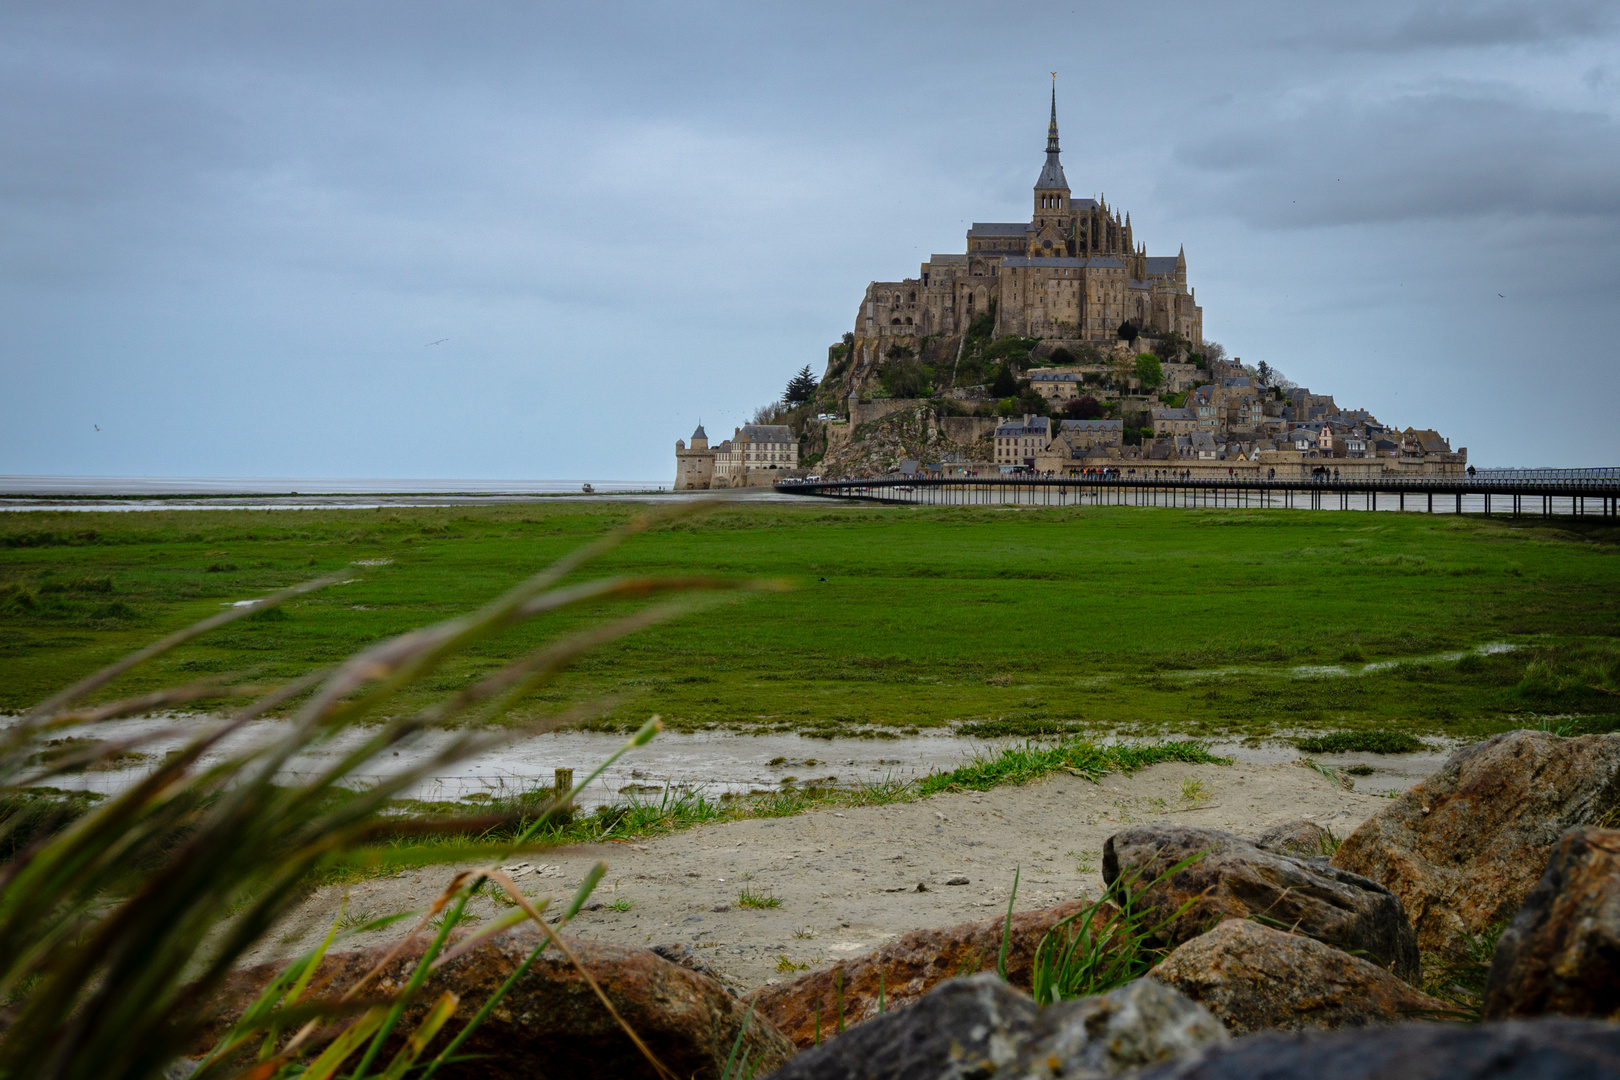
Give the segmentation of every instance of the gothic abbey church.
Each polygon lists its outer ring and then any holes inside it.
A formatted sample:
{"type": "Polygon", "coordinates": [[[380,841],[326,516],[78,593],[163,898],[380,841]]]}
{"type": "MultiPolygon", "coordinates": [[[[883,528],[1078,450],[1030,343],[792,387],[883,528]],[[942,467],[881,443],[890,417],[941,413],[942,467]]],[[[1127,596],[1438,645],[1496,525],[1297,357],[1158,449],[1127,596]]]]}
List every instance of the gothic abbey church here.
{"type": "Polygon", "coordinates": [[[1032,220],[1014,223],[974,223],[966,237],[966,254],[933,254],[915,279],[870,284],[854,328],[853,356],[856,373],[871,372],[894,345],[913,346],[928,336],[952,337],[966,330],[976,316],[994,310],[996,335],[1013,334],[1055,341],[1112,344],[1122,323],[1132,321],[1145,335],[1172,331],[1201,344],[1201,311],[1188,287],[1185,254],[1153,258],[1134,242],[1128,213],[1123,219],[1100,198],[1072,199],[1061,163],[1054,87],[1045,163],[1034,185],[1032,220]]]}

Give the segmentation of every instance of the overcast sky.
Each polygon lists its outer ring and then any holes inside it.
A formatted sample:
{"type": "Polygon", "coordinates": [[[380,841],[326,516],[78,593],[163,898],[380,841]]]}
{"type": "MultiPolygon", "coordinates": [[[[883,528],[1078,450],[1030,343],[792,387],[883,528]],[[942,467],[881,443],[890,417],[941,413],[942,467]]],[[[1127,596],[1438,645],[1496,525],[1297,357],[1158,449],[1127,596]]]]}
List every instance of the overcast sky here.
{"type": "Polygon", "coordinates": [[[1620,465],[1614,328],[1620,279],[1620,3],[978,3],[872,4],[200,3],[83,4],[7,2],[0,18],[0,474],[671,479],[673,442],[702,421],[725,435],[807,363],[819,374],[870,280],[912,276],[930,252],[961,252],[970,221],[1028,220],[1054,69],[1066,173],[1076,195],[1107,193],[1154,255],[1185,249],[1209,339],[1396,426],[1436,427],[1479,464],[1620,465]]]}

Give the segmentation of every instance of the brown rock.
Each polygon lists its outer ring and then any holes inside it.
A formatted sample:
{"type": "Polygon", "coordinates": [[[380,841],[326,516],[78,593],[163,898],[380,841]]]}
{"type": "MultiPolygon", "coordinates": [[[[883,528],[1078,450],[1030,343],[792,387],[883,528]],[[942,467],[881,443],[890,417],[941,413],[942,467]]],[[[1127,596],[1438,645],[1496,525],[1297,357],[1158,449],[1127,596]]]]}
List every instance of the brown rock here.
{"type": "Polygon", "coordinates": [[[1271,1029],[1336,1028],[1392,1023],[1450,1012],[1448,1004],[1420,992],[1382,968],[1303,935],[1286,933],[1245,919],[1231,919],[1181,946],[1148,973],[1206,1007],[1235,1035],[1271,1029]]]}
{"type": "Polygon", "coordinates": [[[1419,975],[1419,958],[1413,932],[1397,896],[1374,882],[1333,867],[1322,859],[1307,860],[1262,848],[1221,831],[1180,826],[1148,825],[1126,828],[1108,839],[1104,846],[1102,872],[1110,887],[1124,878],[1151,926],[1169,920],[1157,937],[1169,948],[1198,937],[1224,919],[1253,917],[1363,955],[1411,981],[1419,975]],[[1196,860],[1155,884],[1172,866],[1196,856],[1196,860]]]}
{"type": "Polygon", "coordinates": [[[1486,1020],[1552,1014],[1620,1020],[1620,831],[1585,827],[1567,832],[1556,847],[1543,876],[1499,940],[1490,970],[1484,1009],[1486,1020]]]}
{"type": "Polygon", "coordinates": [[[1297,820],[1270,829],[1255,841],[1257,847],[1303,858],[1324,857],[1332,855],[1332,834],[1326,829],[1308,820],[1297,820]]]}
{"type": "Polygon", "coordinates": [[[1379,882],[1401,897],[1422,949],[1452,955],[1466,951],[1469,938],[1512,916],[1533,889],[1559,837],[1570,827],[1594,824],[1620,803],[1620,735],[1563,738],[1543,732],[1514,731],[1457,750],[1444,767],[1373,816],[1346,839],[1332,859],[1333,865],[1379,882]]]}
{"type": "MultiPolygon", "coordinates": [[[[546,950],[458,1053],[477,1056],[478,1060],[442,1069],[437,1076],[506,1080],[529,1080],[537,1076],[653,1077],[657,1076],[574,967],[554,949],[546,950]]],[[[711,978],[665,960],[651,952],[569,939],[569,945],[621,1015],[665,1066],[681,1077],[719,1077],[748,1010],[711,978]]],[[[433,973],[408,1009],[381,1061],[389,1060],[402,1036],[412,1031],[432,1002],[448,989],[461,997],[456,1013],[428,1049],[429,1058],[453,1037],[513,972],[540,941],[538,929],[522,928],[497,936],[433,973]]],[[[281,966],[262,965],[236,973],[221,998],[204,1046],[213,1044],[281,966]]],[[[760,1076],[791,1058],[795,1048],[757,1013],[750,1020],[741,1046],[760,1076]]],[[[375,965],[387,949],[377,948],[329,954],[323,961],[311,986],[331,986],[334,996],[375,965]]],[[[384,992],[395,990],[407,980],[425,940],[388,965],[375,987],[384,992]]]]}
{"type": "MultiPolygon", "coordinates": [[[[836,1031],[839,996],[841,992],[846,1027],[878,1016],[880,973],[886,1009],[902,1008],[918,1000],[944,979],[995,969],[1002,941],[1004,918],[910,932],[871,952],[802,976],[791,981],[758,989],[743,999],[754,1002],[759,1012],[800,1048],[814,1045],[819,1011],[821,1033],[824,1039],[836,1031]]],[[[1045,933],[1058,921],[1084,908],[1086,902],[1076,900],[1038,911],[1014,913],[1007,962],[1008,982],[1027,989],[1032,981],[1034,953],[1045,933]]],[[[1111,909],[1104,909],[1097,926],[1111,918],[1111,909]]]]}

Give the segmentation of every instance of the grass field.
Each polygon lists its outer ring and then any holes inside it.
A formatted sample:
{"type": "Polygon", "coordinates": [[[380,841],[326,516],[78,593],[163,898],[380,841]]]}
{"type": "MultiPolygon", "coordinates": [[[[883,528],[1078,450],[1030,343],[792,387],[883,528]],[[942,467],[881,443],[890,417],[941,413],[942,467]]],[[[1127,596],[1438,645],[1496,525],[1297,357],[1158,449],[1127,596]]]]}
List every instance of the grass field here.
{"type": "MultiPolygon", "coordinates": [[[[1620,729],[1620,531],[1589,523],[1326,512],[737,505],[633,537],[594,573],[707,573],[788,579],[792,592],[739,597],[595,655],[525,708],[540,712],[607,691],[618,701],[599,724],[628,727],[657,711],[676,729],[710,726],[883,736],[952,723],[983,734],[1220,735],[1391,728],[1423,734],[1475,735],[1536,723],[1577,731],[1620,729]]],[[[375,639],[467,610],[636,511],[634,506],[560,501],[556,505],[429,509],[0,514],[0,711],[12,711],[160,634],[281,585],[348,567],[355,580],[228,627],[108,690],[109,697],[215,674],[262,682],[333,661],[375,639]]],[[[433,689],[452,688],[579,620],[559,615],[473,652],[436,676],[433,689]]]]}

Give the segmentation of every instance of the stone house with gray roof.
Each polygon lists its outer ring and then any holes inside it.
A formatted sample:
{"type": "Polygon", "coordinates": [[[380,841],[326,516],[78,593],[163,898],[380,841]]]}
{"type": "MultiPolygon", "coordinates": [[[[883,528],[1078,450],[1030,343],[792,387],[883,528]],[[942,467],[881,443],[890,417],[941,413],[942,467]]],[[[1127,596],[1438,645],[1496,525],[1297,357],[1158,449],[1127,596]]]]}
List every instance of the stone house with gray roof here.
{"type": "Polygon", "coordinates": [[[676,440],[677,467],[674,490],[705,490],[768,485],[783,471],[799,468],[799,443],[791,428],[785,425],[746,425],[734,429],[734,436],[712,448],[701,422],[693,433],[690,446],[683,440],[676,440]]]}
{"type": "Polygon", "coordinates": [[[1046,449],[1052,438],[1051,421],[1046,417],[1026,413],[1020,420],[1008,420],[997,426],[993,435],[995,464],[1004,467],[1033,467],[1037,455],[1046,449]]]}

